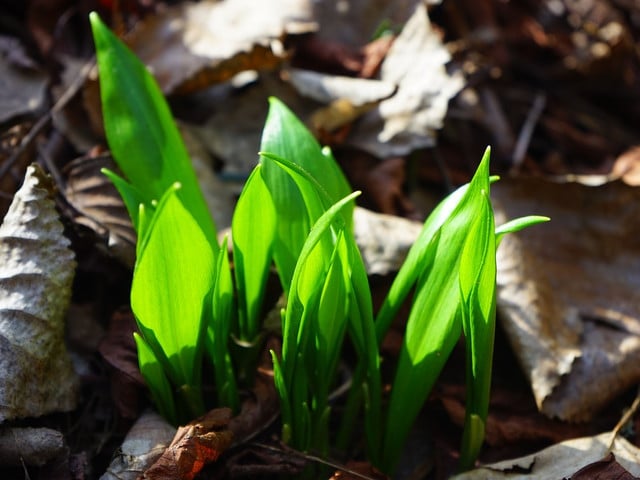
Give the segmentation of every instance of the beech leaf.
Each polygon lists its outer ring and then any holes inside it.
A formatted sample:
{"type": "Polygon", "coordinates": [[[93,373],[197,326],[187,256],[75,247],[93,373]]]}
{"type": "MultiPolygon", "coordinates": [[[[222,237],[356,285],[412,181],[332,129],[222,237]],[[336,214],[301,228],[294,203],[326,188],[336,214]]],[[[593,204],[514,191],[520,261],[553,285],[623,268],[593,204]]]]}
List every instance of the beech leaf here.
{"type": "Polygon", "coordinates": [[[38,416],[54,411],[70,411],[76,404],[78,383],[64,344],[64,316],[68,308],[75,269],[74,253],[68,248],[69,242],[63,235],[63,227],[55,210],[52,198],[53,183],[36,164],[27,168],[24,184],[16,194],[0,229],[0,421],[29,416],[38,416]]]}

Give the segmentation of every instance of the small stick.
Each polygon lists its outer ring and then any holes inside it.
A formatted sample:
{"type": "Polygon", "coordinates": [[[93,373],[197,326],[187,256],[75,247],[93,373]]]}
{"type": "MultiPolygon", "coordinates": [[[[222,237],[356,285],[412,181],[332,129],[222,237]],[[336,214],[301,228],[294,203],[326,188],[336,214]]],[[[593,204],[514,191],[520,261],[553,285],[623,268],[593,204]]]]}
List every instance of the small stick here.
{"type": "Polygon", "coordinates": [[[524,160],[532,136],[536,125],[546,105],[546,94],[542,93],[538,93],[534,99],[534,101],[528,113],[517,140],[512,157],[512,171],[518,169],[524,160]]]}
{"type": "Polygon", "coordinates": [[[334,462],[312,455],[302,452],[287,446],[283,445],[280,448],[260,443],[255,443],[256,446],[272,451],[280,453],[289,453],[307,460],[322,464],[364,480],[377,480],[374,478],[366,475],[334,462]]]}
{"type": "Polygon", "coordinates": [[[639,387],[637,395],[629,409],[625,413],[616,425],[612,430],[607,450],[607,453],[610,453],[613,448],[614,442],[620,431],[624,426],[633,416],[637,411],[640,406],[640,387],[639,387]]]}

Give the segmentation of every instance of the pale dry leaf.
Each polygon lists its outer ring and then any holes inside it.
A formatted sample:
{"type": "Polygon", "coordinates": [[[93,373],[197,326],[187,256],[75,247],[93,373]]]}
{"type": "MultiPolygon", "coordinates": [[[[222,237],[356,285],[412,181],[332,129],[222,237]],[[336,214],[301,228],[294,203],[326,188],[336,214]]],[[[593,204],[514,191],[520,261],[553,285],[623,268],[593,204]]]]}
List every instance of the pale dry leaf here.
{"type": "Polygon", "coordinates": [[[416,149],[435,145],[435,131],[440,129],[447,111],[449,100],[461,90],[464,84],[462,74],[449,74],[444,66],[452,59],[442,43],[440,36],[431,24],[424,4],[420,3],[389,51],[381,67],[380,79],[398,86],[394,95],[380,103],[376,109],[363,116],[355,126],[347,142],[380,158],[405,155],[416,149]]]}
{"type": "Polygon", "coordinates": [[[300,94],[321,103],[328,105],[314,112],[309,122],[313,132],[332,132],[345,125],[351,124],[358,118],[375,107],[377,103],[393,94],[396,88],[394,84],[377,80],[331,75],[308,70],[290,69],[284,75],[300,94]]]}
{"type": "MultiPolygon", "coordinates": [[[[570,440],[554,445],[536,453],[523,457],[483,466],[474,470],[455,476],[453,480],[507,479],[512,480],[541,480],[571,478],[573,474],[585,466],[601,460],[607,456],[611,434],[607,432],[593,437],[586,437],[570,440]]],[[[623,438],[616,438],[612,450],[618,463],[630,473],[636,477],[640,476],[640,450],[623,438]]]]}
{"type": "Polygon", "coordinates": [[[141,22],[126,40],[139,57],[149,68],[165,93],[194,91],[229,79],[241,71],[271,69],[282,61],[284,53],[273,46],[285,35],[291,33],[309,33],[317,28],[311,19],[309,0],[265,0],[258,2],[251,0],[228,0],[222,1],[185,2],[141,22]]]}
{"type": "Polygon", "coordinates": [[[625,183],[632,186],[640,186],[640,147],[635,146],[618,156],[609,175],[615,179],[620,179],[625,183]]]}
{"type": "Polygon", "coordinates": [[[66,446],[64,440],[64,436],[59,431],[48,428],[28,428],[9,427],[0,429],[0,465],[9,465],[18,466],[22,465],[43,466],[48,462],[60,456],[65,454],[66,446]]]}
{"type": "Polygon", "coordinates": [[[539,409],[549,416],[572,421],[587,420],[612,399],[640,380],[640,246],[637,241],[639,234],[640,190],[615,182],[592,188],[576,183],[559,184],[532,179],[502,180],[491,188],[498,223],[506,219],[529,214],[550,215],[551,222],[505,237],[498,251],[498,305],[502,314],[504,329],[529,380],[539,409]]]}
{"type": "Polygon", "coordinates": [[[0,421],[23,417],[38,416],[55,411],[68,411],[74,408],[77,400],[78,380],[72,368],[64,341],[64,317],[69,304],[75,268],[74,254],[69,248],[70,243],[63,235],[63,227],[54,206],[51,181],[37,165],[27,167],[24,184],[18,191],[0,228],[0,421]]]}
{"type": "Polygon", "coordinates": [[[101,171],[102,167],[112,170],[118,169],[110,154],[94,155],[89,155],[74,160],[65,167],[64,172],[66,183],[63,191],[66,200],[74,209],[73,216],[76,223],[85,226],[95,232],[98,237],[102,242],[99,246],[105,249],[129,267],[133,267],[135,260],[136,235],[127,211],[117,190],[110,180],[101,171]]]}
{"type": "Polygon", "coordinates": [[[418,236],[422,228],[422,223],[391,215],[380,214],[369,210],[357,207],[354,212],[354,228],[355,238],[362,255],[365,266],[368,274],[385,275],[399,270],[409,250],[418,236]]]}
{"type": "Polygon", "coordinates": [[[118,452],[105,472],[99,480],[135,480],[158,459],[169,445],[176,432],[176,428],[172,426],[156,412],[146,410],[138,419],[129,431],[118,452]]]}
{"type": "Polygon", "coordinates": [[[394,83],[377,80],[331,75],[308,70],[296,69],[290,69],[286,72],[287,78],[299,93],[321,103],[329,103],[341,99],[348,99],[353,106],[360,106],[385,99],[394,93],[396,87],[394,83]]]}

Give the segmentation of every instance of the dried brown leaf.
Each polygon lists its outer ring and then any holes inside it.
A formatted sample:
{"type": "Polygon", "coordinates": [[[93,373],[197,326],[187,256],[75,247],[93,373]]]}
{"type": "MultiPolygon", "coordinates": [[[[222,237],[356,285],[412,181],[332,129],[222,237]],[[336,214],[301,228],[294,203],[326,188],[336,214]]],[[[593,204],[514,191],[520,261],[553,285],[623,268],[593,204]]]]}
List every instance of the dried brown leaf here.
{"type": "Polygon", "coordinates": [[[422,223],[391,215],[386,215],[357,207],[354,212],[354,228],[355,238],[362,255],[368,274],[385,275],[398,271],[412,245],[422,229],[422,223]]]}
{"type": "Polygon", "coordinates": [[[290,69],[287,77],[299,93],[322,103],[329,103],[336,100],[343,99],[349,100],[352,105],[358,107],[387,98],[395,92],[395,84],[383,81],[324,74],[310,70],[290,69]]]}
{"type": "Polygon", "coordinates": [[[315,30],[315,23],[310,20],[310,9],[307,0],[272,0],[257,2],[250,0],[228,0],[223,2],[205,1],[198,3],[182,3],[155,16],[151,16],[141,22],[128,38],[128,43],[145,64],[150,68],[165,93],[185,93],[203,89],[213,84],[231,79],[235,74],[247,70],[260,70],[271,69],[282,61],[283,53],[272,48],[272,43],[289,33],[301,33],[315,30]]]}
{"type": "Polygon", "coordinates": [[[612,452],[603,459],[595,462],[582,468],[571,476],[571,480],[589,480],[593,479],[604,480],[635,480],[637,477],[628,472],[624,467],[617,462],[614,454],[612,452]]]}
{"type": "Polygon", "coordinates": [[[156,462],[144,472],[142,478],[150,480],[192,480],[202,469],[207,464],[213,462],[231,445],[233,434],[228,428],[231,417],[231,410],[227,408],[218,408],[191,422],[185,426],[179,427],[170,445],[156,462]]]}
{"type": "MultiPolygon", "coordinates": [[[[538,411],[534,402],[530,395],[525,395],[511,391],[492,387],[490,408],[485,428],[485,442],[492,446],[507,446],[527,442],[542,442],[557,443],[568,439],[595,433],[594,427],[589,424],[576,424],[550,419],[538,411]]],[[[438,395],[449,417],[455,424],[462,426],[465,419],[465,388],[461,385],[441,385],[438,395]]]]}
{"type": "Polygon", "coordinates": [[[242,182],[253,169],[258,159],[261,135],[268,109],[268,97],[272,95],[278,97],[302,119],[306,119],[313,109],[317,108],[317,104],[299,96],[291,86],[283,81],[274,73],[262,73],[256,82],[245,86],[242,90],[236,89],[231,85],[227,84],[212,88],[198,96],[199,102],[205,104],[215,104],[216,108],[202,127],[192,129],[213,156],[225,163],[220,174],[227,180],[242,182]]]}
{"type": "Polygon", "coordinates": [[[492,189],[498,220],[534,213],[551,216],[551,222],[505,238],[498,252],[498,303],[503,315],[504,328],[531,384],[538,407],[547,415],[567,420],[587,420],[613,398],[640,380],[640,280],[637,274],[640,270],[639,227],[640,190],[615,182],[592,188],[574,183],[557,184],[533,179],[499,181],[492,189]]]}
{"type": "Polygon", "coordinates": [[[68,203],[74,207],[74,221],[91,229],[102,241],[102,246],[126,265],[132,267],[135,261],[135,253],[136,235],[125,207],[119,194],[109,179],[101,171],[102,167],[115,171],[117,167],[109,154],[91,154],[74,160],[65,167],[66,184],[64,190],[64,196],[68,203]]]}
{"type": "Polygon", "coordinates": [[[99,347],[99,352],[111,368],[110,381],[113,400],[118,411],[124,418],[136,418],[139,412],[141,388],[145,386],[143,378],[139,370],[137,352],[133,336],[133,332],[137,331],[136,322],[132,312],[128,310],[115,312],[111,318],[108,330],[99,347]]]}
{"type": "Polygon", "coordinates": [[[380,158],[405,155],[416,149],[435,145],[435,131],[441,128],[447,109],[449,100],[463,87],[462,75],[449,75],[445,69],[445,65],[450,59],[450,55],[442,43],[440,36],[432,26],[428,17],[424,4],[420,3],[414,13],[392,45],[381,67],[380,77],[384,81],[397,85],[397,92],[388,99],[381,102],[376,109],[363,116],[354,129],[348,143],[364,150],[380,158]]]}
{"type": "Polygon", "coordinates": [[[69,242],[63,235],[63,227],[54,208],[51,181],[38,166],[33,165],[27,168],[24,184],[16,194],[0,230],[0,421],[22,417],[43,415],[52,411],[69,411],[76,405],[78,383],[64,344],[64,317],[69,304],[75,268],[74,253],[68,248],[69,242]]]}
{"type": "MultiPolygon", "coordinates": [[[[504,461],[480,467],[474,470],[455,476],[453,480],[507,479],[512,480],[538,480],[570,478],[582,468],[595,462],[606,460],[609,454],[608,447],[611,436],[608,432],[592,437],[586,437],[570,440],[554,445],[536,453],[516,459],[504,461]]],[[[616,438],[612,450],[618,464],[635,478],[640,474],[640,450],[622,438],[616,438]]],[[[584,478],[619,478],[609,476],[597,477],[583,477],[584,478]]]]}
{"type": "Polygon", "coordinates": [[[636,146],[626,151],[617,158],[610,173],[610,177],[621,180],[628,185],[635,186],[640,186],[640,147],[636,146]]]}
{"type": "Polygon", "coordinates": [[[229,430],[232,432],[235,444],[246,442],[257,435],[271,424],[276,418],[279,412],[279,403],[272,374],[268,375],[262,372],[257,373],[252,392],[252,396],[243,402],[240,413],[232,418],[229,423],[229,430]]]}

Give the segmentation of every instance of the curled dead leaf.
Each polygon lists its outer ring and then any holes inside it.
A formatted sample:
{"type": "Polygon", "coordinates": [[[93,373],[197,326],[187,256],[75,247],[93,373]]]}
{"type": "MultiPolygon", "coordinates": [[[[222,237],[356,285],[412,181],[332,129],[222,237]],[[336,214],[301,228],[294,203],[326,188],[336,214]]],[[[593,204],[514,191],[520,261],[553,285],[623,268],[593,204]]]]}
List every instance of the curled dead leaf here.
{"type": "Polygon", "coordinates": [[[78,382],[67,353],[64,341],[64,317],[69,304],[72,282],[75,272],[74,253],[68,248],[70,243],[63,235],[63,227],[54,206],[51,181],[36,164],[27,168],[24,184],[17,193],[0,228],[0,421],[27,416],[38,416],[54,411],[68,411],[76,406],[78,382]]]}
{"type": "Polygon", "coordinates": [[[283,52],[273,46],[283,35],[290,33],[306,33],[316,29],[315,23],[310,20],[310,8],[306,1],[274,0],[255,2],[251,0],[228,0],[224,2],[206,1],[195,3],[185,2],[141,22],[126,41],[153,73],[165,93],[189,93],[229,79],[241,71],[272,69],[283,60],[283,52]]]}
{"type": "Polygon", "coordinates": [[[396,93],[380,103],[376,109],[364,115],[355,127],[347,144],[363,149],[379,158],[405,155],[416,149],[435,145],[435,131],[441,128],[447,109],[449,100],[463,88],[463,77],[457,74],[451,75],[446,72],[445,65],[450,59],[450,55],[442,43],[440,36],[431,24],[424,3],[419,3],[414,13],[408,21],[388,52],[379,72],[381,80],[397,85],[396,93]]]}
{"type": "MultiPolygon", "coordinates": [[[[454,480],[506,479],[513,480],[538,480],[569,478],[636,478],[640,473],[640,450],[621,437],[616,439],[611,450],[617,460],[611,459],[607,460],[609,455],[608,446],[611,437],[611,433],[607,432],[593,437],[586,437],[570,440],[554,445],[536,453],[520,458],[483,466],[455,477],[454,480]],[[621,476],[604,476],[574,477],[581,469],[595,462],[602,462],[604,458],[606,464],[615,461],[620,468],[615,469],[621,476]],[[624,470],[633,477],[624,476],[624,470]]],[[[592,473],[596,473],[598,467],[592,467],[592,473]]]]}
{"type": "Polygon", "coordinates": [[[231,410],[227,408],[218,408],[191,422],[185,426],[179,427],[170,445],[152,466],[147,469],[141,478],[151,480],[192,480],[202,469],[207,464],[213,462],[231,445],[233,434],[228,428],[231,417],[231,410]]]}
{"type": "Polygon", "coordinates": [[[115,187],[107,177],[101,172],[101,168],[116,169],[116,165],[109,154],[90,154],[71,161],[65,168],[66,182],[64,190],[65,199],[74,209],[73,216],[76,223],[83,225],[94,231],[102,242],[101,246],[105,248],[113,255],[129,267],[133,267],[135,260],[135,253],[136,235],[125,207],[115,187]]]}
{"type": "Polygon", "coordinates": [[[594,188],[574,183],[559,184],[531,179],[498,181],[491,189],[498,222],[532,213],[550,216],[552,221],[519,234],[506,236],[498,252],[498,305],[502,313],[503,325],[516,354],[531,384],[538,408],[547,415],[573,421],[587,420],[612,399],[640,380],[640,307],[640,256],[637,239],[640,190],[614,181],[594,188]]]}

